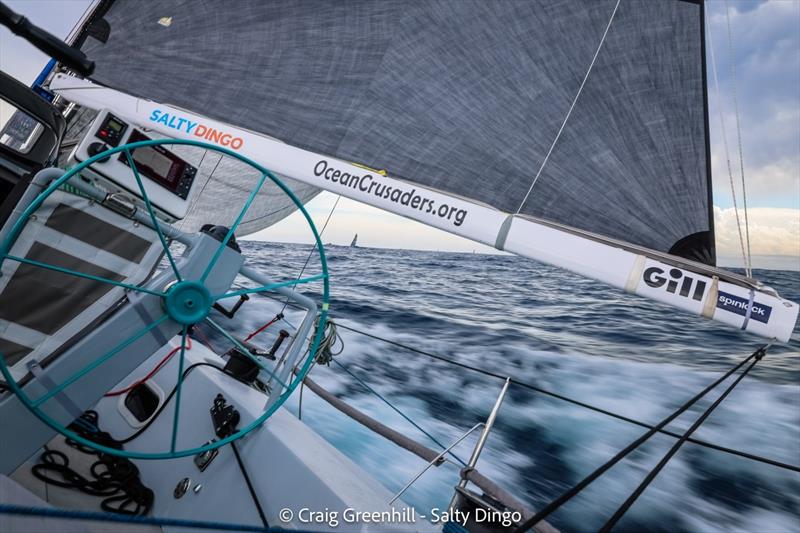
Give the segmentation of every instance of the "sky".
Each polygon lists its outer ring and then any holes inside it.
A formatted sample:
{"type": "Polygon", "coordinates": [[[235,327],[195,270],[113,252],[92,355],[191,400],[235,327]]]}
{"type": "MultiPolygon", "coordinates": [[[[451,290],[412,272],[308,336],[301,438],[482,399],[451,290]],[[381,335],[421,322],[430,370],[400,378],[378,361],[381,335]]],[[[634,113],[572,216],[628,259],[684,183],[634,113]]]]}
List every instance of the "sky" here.
{"type": "MultiPolygon", "coordinates": [[[[708,65],[714,208],[719,264],[737,267],[742,261],[720,118],[722,113],[740,211],[742,206],[740,163],[733,93],[737,95],[747,196],[749,227],[754,267],[800,269],[800,0],[730,0],[708,0],[708,46],[714,48],[720,97],[716,92],[710,56],[708,65]],[[726,7],[730,17],[732,41],[728,42],[726,7]],[[736,84],[732,75],[731,57],[735,68],[736,84]]],[[[398,216],[341,197],[323,237],[325,243],[348,244],[356,232],[362,246],[458,251],[497,252],[490,248],[398,216]]],[[[65,37],[89,4],[90,0],[4,0],[10,7],[58,36],[65,37]]],[[[0,28],[0,69],[29,84],[47,61],[46,57],[4,28],[0,28]]],[[[311,242],[311,233],[298,213],[249,238],[281,242],[311,242]]],[[[306,205],[318,228],[324,224],[336,199],[332,193],[324,192],[306,205]]]]}

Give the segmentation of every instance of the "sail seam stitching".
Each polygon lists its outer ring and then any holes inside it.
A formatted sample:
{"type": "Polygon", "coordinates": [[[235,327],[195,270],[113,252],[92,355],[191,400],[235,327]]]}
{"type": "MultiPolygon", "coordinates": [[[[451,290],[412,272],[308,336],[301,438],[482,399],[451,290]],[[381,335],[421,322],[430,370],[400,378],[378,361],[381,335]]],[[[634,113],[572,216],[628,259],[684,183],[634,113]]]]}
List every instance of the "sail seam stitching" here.
{"type": "Polygon", "coordinates": [[[535,176],[531,184],[516,213],[519,214],[527,201],[535,184],[538,180],[564,129],[574,109],[589,76],[598,57],[617,11],[621,0],[617,0],[615,5],[600,41],[576,94],[560,127],[535,176]]]}

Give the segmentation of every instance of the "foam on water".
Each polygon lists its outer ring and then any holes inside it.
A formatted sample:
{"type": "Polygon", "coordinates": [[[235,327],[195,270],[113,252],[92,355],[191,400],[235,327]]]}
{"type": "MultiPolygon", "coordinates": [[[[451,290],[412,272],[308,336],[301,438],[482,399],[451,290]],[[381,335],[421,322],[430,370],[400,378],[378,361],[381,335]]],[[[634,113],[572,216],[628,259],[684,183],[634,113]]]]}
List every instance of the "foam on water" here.
{"type": "MultiPolygon", "coordinates": [[[[759,339],[534,262],[513,257],[333,247],[328,251],[332,290],[331,312],[337,322],[502,374],[654,424],[759,346],[759,339]]],[[[687,443],[625,516],[618,530],[711,531],[800,530],[800,475],[687,443]]],[[[477,468],[536,509],[541,507],[643,433],[643,429],[513,385],[477,468]]],[[[487,416],[503,382],[340,329],[347,347],[339,360],[442,442],[450,443],[487,416]]],[[[796,346],[776,346],[693,436],[793,464],[800,464],[800,353],[796,346]]],[[[305,390],[302,411],[304,421],[395,492],[425,466],[421,460],[365,429],[305,390]]],[[[550,521],[565,531],[595,530],[604,523],[675,441],[668,436],[656,436],[555,514],[550,521]]],[[[430,446],[436,445],[335,365],[315,368],[313,379],[362,410],[430,446]]],[[[244,242],[245,251],[276,280],[297,276],[310,247],[244,242]]],[[[448,505],[459,468],[447,464],[426,473],[403,497],[421,512],[448,505]]],[[[275,315],[281,305],[267,298],[253,298],[230,328],[243,335],[275,315]]],[[[758,271],[756,275],[795,302],[800,296],[798,273],[758,271]]],[[[716,395],[672,423],[675,432],[687,428],[716,395]]],[[[478,435],[474,435],[454,451],[466,461],[478,435]]],[[[277,329],[259,339],[267,346],[277,329]]],[[[288,311],[287,318],[297,324],[299,315],[288,311]]],[[[297,412],[297,394],[287,406],[297,412]]],[[[315,286],[301,288],[313,296],[315,286]]],[[[305,274],[316,273],[312,262],[305,274]]]]}

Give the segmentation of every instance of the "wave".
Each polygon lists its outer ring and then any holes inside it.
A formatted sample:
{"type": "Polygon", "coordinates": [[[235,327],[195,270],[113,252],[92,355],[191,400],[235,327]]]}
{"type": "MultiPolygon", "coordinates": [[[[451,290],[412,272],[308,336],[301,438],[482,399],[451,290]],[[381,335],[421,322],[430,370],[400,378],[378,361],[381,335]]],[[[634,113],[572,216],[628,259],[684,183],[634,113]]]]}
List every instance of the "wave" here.
{"type": "MultiPolygon", "coordinates": [[[[333,318],[343,324],[527,382],[652,424],[658,421],[753,350],[760,342],[742,333],[615,290],[565,272],[512,256],[350,249],[336,252],[330,264],[333,318]]],[[[617,531],[703,531],[796,530],[800,514],[800,475],[687,443],[620,522],[617,531]]],[[[645,430],[513,385],[477,468],[537,509],[595,469],[645,430]]],[[[452,442],[487,415],[503,383],[340,328],[346,349],[338,359],[442,442],[452,442]]],[[[694,437],[794,464],[800,463],[800,353],[796,345],[776,346],[696,433],[694,437]]],[[[422,461],[373,434],[306,391],[302,407],[303,420],[392,490],[398,490],[424,467],[422,461]]],[[[551,521],[565,532],[599,528],[675,441],[667,436],[656,436],[555,514],[551,521]]],[[[352,378],[335,366],[314,369],[314,379],[367,413],[429,445],[436,446],[352,378]]],[[[422,512],[448,505],[459,470],[448,463],[427,473],[403,497],[422,512]]],[[[278,249],[246,241],[244,250],[283,280],[296,276],[311,248],[283,245],[278,249]]],[[[252,299],[231,327],[243,335],[275,315],[281,304],[261,297],[252,299]]],[[[800,298],[797,272],[758,271],[756,275],[791,300],[800,298]]],[[[688,427],[719,391],[670,425],[675,432],[688,427]]],[[[470,437],[455,450],[465,460],[476,437],[470,437]]],[[[287,406],[298,412],[297,394],[287,406]]],[[[297,313],[287,312],[289,321],[299,321],[297,313]]],[[[273,332],[259,340],[269,346],[273,332]]]]}

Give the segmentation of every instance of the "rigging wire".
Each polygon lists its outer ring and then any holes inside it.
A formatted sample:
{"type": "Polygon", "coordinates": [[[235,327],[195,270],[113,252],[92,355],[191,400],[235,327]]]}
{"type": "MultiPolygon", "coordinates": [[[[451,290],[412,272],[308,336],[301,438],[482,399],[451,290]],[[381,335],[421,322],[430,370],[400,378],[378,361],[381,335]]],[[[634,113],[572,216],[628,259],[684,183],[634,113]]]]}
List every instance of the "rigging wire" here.
{"type": "MultiPolygon", "coordinates": [[[[737,196],[734,180],[730,154],[722,105],[722,99],[720,91],[713,40],[709,27],[707,33],[708,44],[715,87],[716,105],[719,117],[721,133],[731,191],[732,199],[744,268],[748,277],[753,277],[749,267],[749,263],[747,250],[745,243],[739,211],[737,196]]],[[[709,21],[707,4],[703,6],[706,11],[706,21],[709,21]]]]}
{"type": "MultiPolygon", "coordinates": [[[[580,401],[511,377],[460,362],[456,360],[422,350],[351,327],[337,323],[337,327],[390,344],[417,354],[428,357],[493,378],[504,380],[508,378],[512,384],[516,385],[595,412],[647,429],[653,429],[653,425],[640,420],[622,415],[585,402],[580,401]]],[[[688,442],[699,446],[795,472],[800,472],[800,466],[786,463],[740,450],[723,446],[702,439],[689,438],[688,442]]],[[[679,439],[680,434],[661,428],[658,433],[679,439]]],[[[280,302],[278,298],[270,295],[261,293],[260,295],[280,302]]]]}
{"type": "Polygon", "coordinates": [[[648,474],[645,478],[629,497],[617,510],[601,529],[599,533],[608,533],[617,523],[681,447],[687,440],[705,421],[720,404],[763,357],[764,353],[763,349],[756,352],[755,358],[750,364],[729,386],[702,414],[662,458],[656,466],[648,474]]]}
{"type": "Polygon", "coordinates": [[[740,123],[740,114],[739,110],[737,88],[736,65],[732,35],[730,16],[730,9],[728,4],[728,0],[725,0],[729,59],[732,81],[732,93],[734,105],[739,155],[740,173],[742,184],[742,193],[747,250],[747,269],[750,273],[750,278],[752,273],[751,252],[748,214],[745,178],[743,159],[743,147],[740,123]]]}
{"type": "MultiPolygon", "coordinates": [[[[321,238],[330,221],[333,214],[342,196],[338,195],[328,215],[322,228],[319,233],[319,237],[321,238]]],[[[297,280],[301,278],[313,254],[317,247],[316,243],[315,243],[298,275],[297,280]]],[[[286,308],[289,303],[290,297],[287,296],[280,313],[282,314],[286,309],[286,308]]],[[[293,293],[296,289],[296,285],[293,285],[291,289],[293,293]]]]}
{"type": "MultiPolygon", "coordinates": [[[[334,359],[333,362],[335,363],[371,393],[380,399],[393,410],[410,423],[429,438],[441,448],[447,450],[448,447],[440,442],[431,434],[425,430],[405,414],[396,407],[387,399],[370,386],[362,379],[341,363],[334,359]]],[[[462,466],[466,467],[468,465],[452,451],[448,449],[448,453],[454,457],[462,466]]]]}
{"type": "MultiPolygon", "coordinates": [[[[147,525],[157,526],[162,532],[165,527],[185,528],[191,530],[233,531],[242,532],[247,531],[259,533],[281,532],[286,530],[275,528],[266,530],[261,526],[220,522],[181,519],[165,517],[156,517],[137,515],[109,514],[101,512],[61,509],[50,507],[37,507],[0,503],[0,515],[30,516],[44,518],[58,518],[66,520],[76,520],[106,523],[104,530],[110,530],[108,523],[147,525]]],[[[118,531],[131,531],[129,527],[118,531]]],[[[292,530],[301,533],[305,530],[292,530]]]]}
{"type": "Polygon", "coordinates": [[[533,527],[547,517],[580,492],[633,451],[637,449],[660,429],[666,426],[686,411],[713,389],[754,358],[759,359],[765,354],[766,347],[761,347],[732,368],[661,421],[655,426],[625,447],[609,460],[551,502],[517,528],[514,533],[521,533],[533,527]]]}
{"type": "Polygon", "coordinates": [[[580,96],[604,43],[621,1],[617,0],[606,27],[597,48],[586,72],[575,96],[562,123],[535,176],[531,184],[516,213],[519,214],[524,206],[530,195],[535,184],[538,180],[563,131],[580,96]]]}
{"type": "MultiPolygon", "coordinates": [[[[317,363],[323,364],[329,366],[334,357],[340,355],[344,349],[344,342],[338,333],[337,326],[332,320],[328,319],[326,322],[322,338],[313,357],[312,364],[308,371],[307,375],[309,375],[317,363]],[[339,349],[334,350],[338,343],[339,349]]],[[[299,389],[298,410],[298,419],[302,419],[302,404],[305,381],[301,381],[299,389]]],[[[314,337],[319,326],[319,317],[317,317],[314,326],[314,337]]],[[[300,360],[304,360],[311,347],[312,343],[310,340],[309,345],[304,355],[300,360]]]]}
{"type": "MultiPolygon", "coordinates": [[[[194,198],[194,200],[187,210],[187,214],[192,212],[199,202],[207,186],[212,178],[224,156],[221,153],[220,156],[211,172],[198,193],[194,198]]],[[[208,152],[208,150],[204,150],[204,152],[200,162],[197,167],[198,171],[201,167],[208,152]]],[[[179,229],[183,230],[185,223],[189,218],[187,215],[180,223],[179,229]]]]}
{"type": "MultiPolygon", "coordinates": [[[[332,362],[341,368],[367,390],[381,400],[404,419],[444,450],[447,447],[398,408],[335,358],[344,351],[344,342],[337,330],[338,325],[330,318],[326,322],[324,334],[313,360],[312,365],[307,374],[308,376],[316,364],[321,364],[327,366],[332,362]],[[334,349],[338,344],[339,350],[334,349]]],[[[302,397],[305,381],[301,381],[298,408],[298,418],[302,420],[302,397]]],[[[463,467],[467,464],[453,452],[447,452],[454,457],[463,467]]],[[[315,326],[315,332],[319,325],[318,317],[315,326]]],[[[296,375],[299,370],[295,369],[296,375]]],[[[306,355],[310,348],[310,343],[306,355]]]]}
{"type": "MultiPolygon", "coordinates": [[[[643,421],[625,416],[606,409],[571,398],[509,376],[510,383],[583,408],[647,429],[652,429],[654,426],[643,421]]],[[[399,347],[418,354],[422,355],[490,377],[505,380],[507,376],[454,360],[446,357],[421,350],[344,325],[338,323],[338,327],[399,347]]],[[[723,446],[699,439],[690,438],[689,442],[707,448],[793,471],[800,472],[800,466],[793,465],[723,446]]],[[[663,429],[659,433],[679,439],[680,435],[668,430],[663,429]]]]}
{"type": "MultiPolygon", "coordinates": [[[[334,358],[342,353],[344,349],[344,341],[338,333],[337,324],[331,320],[326,320],[323,336],[317,348],[314,358],[314,364],[319,363],[328,367],[334,358]],[[336,346],[339,347],[337,351],[336,346]]],[[[315,320],[315,332],[319,325],[319,316],[315,320]]],[[[306,352],[310,351],[311,345],[310,342],[306,352]]]]}

